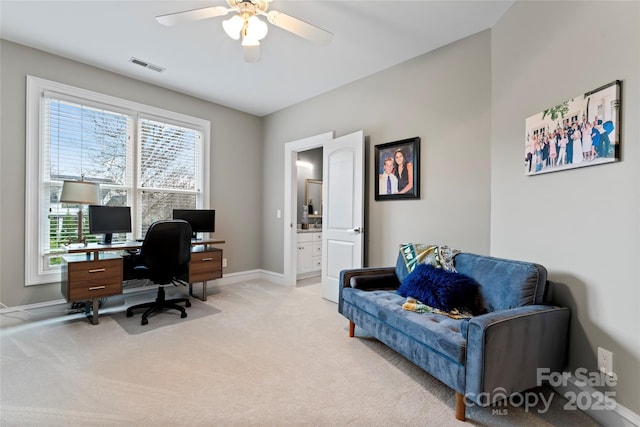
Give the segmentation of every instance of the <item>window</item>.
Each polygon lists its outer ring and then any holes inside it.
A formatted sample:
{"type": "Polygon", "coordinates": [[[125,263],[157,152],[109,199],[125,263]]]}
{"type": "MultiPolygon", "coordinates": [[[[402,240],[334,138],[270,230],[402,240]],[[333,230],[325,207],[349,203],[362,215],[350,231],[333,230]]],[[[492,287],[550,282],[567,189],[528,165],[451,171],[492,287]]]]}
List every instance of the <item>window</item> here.
{"type": "Polygon", "coordinates": [[[204,160],[208,158],[209,147],[209,122],[204,120],[28,76],[27,81],[27,211],[25,264],[27,285],[60,281],[61,247],[77,236],[77,220],[79,212],[84,213],[83,234],[88,236],[90,242],[97,241],[99,236],[88,235],[87,206],[61,203],[60,196],[63,180],[83,180],[100,184],[99,203],[105,205],[125,205],[131,207],[133,235],[115,234],[114,241],[143,237],[148,226],[156,220],[171,218],[173,208],[208,208],[208,178],[204,160]]]}

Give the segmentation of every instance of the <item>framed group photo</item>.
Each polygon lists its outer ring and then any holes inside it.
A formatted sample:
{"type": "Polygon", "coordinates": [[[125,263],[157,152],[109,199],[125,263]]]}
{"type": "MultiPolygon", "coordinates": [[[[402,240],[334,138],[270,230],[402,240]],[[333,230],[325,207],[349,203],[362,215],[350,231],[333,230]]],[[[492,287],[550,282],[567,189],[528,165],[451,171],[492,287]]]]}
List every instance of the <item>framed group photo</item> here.
{"type": "Polygon", "coordinates": [[[375,150],[374,170],[376,175],[374,180],[375,184],[375,201],[410,199],[419,199],[419,184],[420,136],[407,139],[376,145],[375,150]]]}
{"type": "Polygon", "coordinates": [[[617,80],[568,100],[527,118],[525,122],[524,154],[525,164],[525,175],[535,175],[601,164],[613,163],[620,160],[620,118],[622,114],[621,107],[621,81],[617,80]]]}

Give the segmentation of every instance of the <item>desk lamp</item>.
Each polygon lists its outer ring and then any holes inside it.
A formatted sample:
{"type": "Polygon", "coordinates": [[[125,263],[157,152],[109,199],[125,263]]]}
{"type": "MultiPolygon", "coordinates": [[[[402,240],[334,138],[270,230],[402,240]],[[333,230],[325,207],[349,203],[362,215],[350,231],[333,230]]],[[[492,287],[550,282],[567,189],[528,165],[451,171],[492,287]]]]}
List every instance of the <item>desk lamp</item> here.
{"type": "Polygon", "coordinates": [[[84,204],[98,204],[99,198],[98,189],[99,191],[99,184],[85,181],[83,176],[80,181],[75,181],[67,180],[63,181],[62,191],[60,201],[63,203],[78,203],[79,205],[77,216],[78,225],[77,242],[81,242],[86,244],[86,239],[82,234],[82,219],[83,215],[82,206],[84,204]]]}

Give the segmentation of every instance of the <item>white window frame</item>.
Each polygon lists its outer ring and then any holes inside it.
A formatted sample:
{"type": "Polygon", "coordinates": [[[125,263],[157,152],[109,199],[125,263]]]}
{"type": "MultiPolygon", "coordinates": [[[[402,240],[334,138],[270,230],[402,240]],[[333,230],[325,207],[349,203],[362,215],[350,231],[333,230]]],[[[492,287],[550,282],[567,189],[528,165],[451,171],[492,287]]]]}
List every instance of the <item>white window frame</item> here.
{"type": "MultiPolygon", "coordinates": [[[[47,255],[44,250],[44,242],[41,242],[41,227],[46,227],[46,217],[41,217],[42,167],[43,161],[41,148],[43,131],[42,127],[43,101],[45,92],[54,92],[62,96],[69,97],[84,101],[89,104],[96,103],[111,106],[117,111],[128,110],[137,120],[139,116],[151,116],[186,127],[195,128],[202,133],[202,139],[199,170],[200,174],[198,201],[198,208],[210,208],[209,192],[210,125],[210,121],[203,119],[127,100],[28,75],[27,79],[26,108],[26,165],[25,188],[25,286],[61,282],[60,269],[46,268],[45,261],[47,255]]],[[[137,130],[133,133],[137,139],[137,130]]]]}

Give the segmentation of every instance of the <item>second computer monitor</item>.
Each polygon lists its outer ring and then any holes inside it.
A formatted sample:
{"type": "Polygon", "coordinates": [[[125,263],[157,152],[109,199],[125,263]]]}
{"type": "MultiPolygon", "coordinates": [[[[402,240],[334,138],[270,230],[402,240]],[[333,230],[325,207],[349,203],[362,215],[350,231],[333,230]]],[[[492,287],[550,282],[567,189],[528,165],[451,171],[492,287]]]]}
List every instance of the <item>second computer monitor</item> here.
{"type": "Polygon", "coordinates": [[[215,232],[215,210],[211,209],[173,209],[173,219],[181,219],[187,221],[191,225],[193,238],[197,238],[197,233],[208,232],[215,232]]]}

